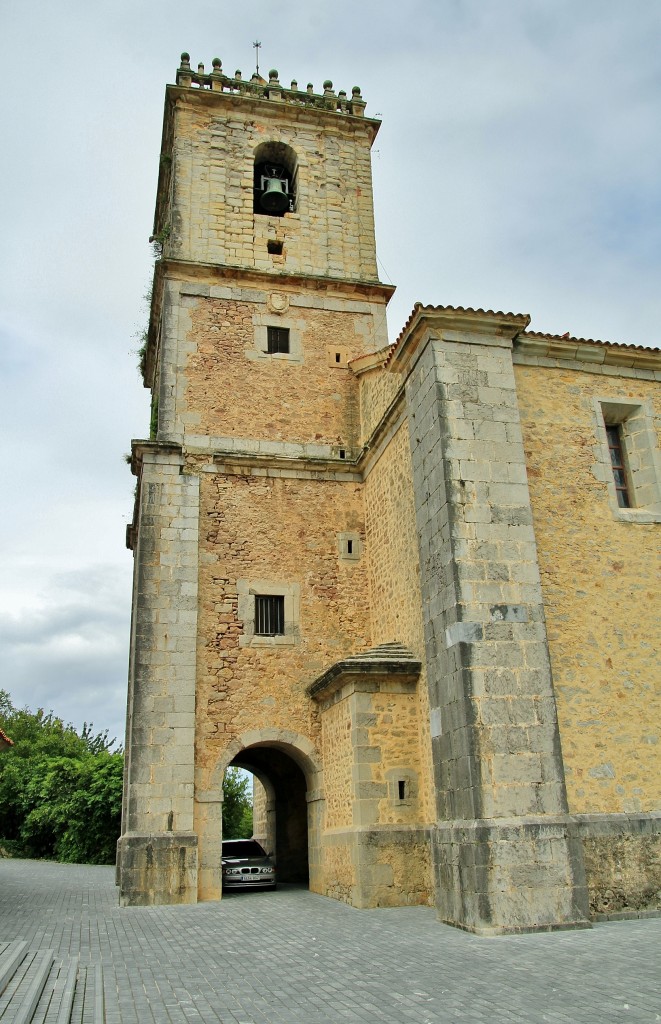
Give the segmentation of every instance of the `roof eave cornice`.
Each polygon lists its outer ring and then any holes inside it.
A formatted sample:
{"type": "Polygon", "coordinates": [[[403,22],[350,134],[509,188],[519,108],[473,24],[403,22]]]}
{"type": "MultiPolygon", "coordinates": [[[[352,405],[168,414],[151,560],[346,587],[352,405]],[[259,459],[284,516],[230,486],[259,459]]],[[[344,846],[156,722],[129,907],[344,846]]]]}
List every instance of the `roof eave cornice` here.
{"type": "Polygon", "coordinates": [[[450,338],[455,333],[489,336],[505,345],[511,346],[513,341],[530,323],[529,315],[459,307],[425,306],[417,302],[388,359],[388,369],[394,372],[401,372],[411,365],[428,339],[433,338],[450,338]]]}
{"type": "Polygon", "coordinates": [[[592,364],[607,365],[649,370],[661,370],[661,350],[652,348],[564,336],[559,336],[529,332],[520,332],[515,341],[515,351],[525,356],[567,360],[592,364]]]}

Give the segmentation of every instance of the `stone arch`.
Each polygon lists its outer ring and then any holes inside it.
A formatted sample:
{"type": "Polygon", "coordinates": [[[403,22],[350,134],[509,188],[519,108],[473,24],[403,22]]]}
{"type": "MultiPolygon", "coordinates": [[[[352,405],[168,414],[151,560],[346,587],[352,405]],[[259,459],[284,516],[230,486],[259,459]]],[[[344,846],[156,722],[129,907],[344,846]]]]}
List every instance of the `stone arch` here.
{"type": "Polygon", "coordinates": [[[288,754],[298,765],[306,776],[315,782],[315,789],[321,789],[323,772],[321,758],[313,743],[307,738],[293,731],[275,728],[249,730],[234,738],[220,757],[211,775],[209,785],[210,790],[222,790],[222,783],[225,771],[228,767],[242,751],[250,747],[265,746],[276,748],[288,754]]]}
{"type": "Polygon", "coordinates": [[[272,848],[267,852],[276,852],[283,881],[302,881],[308,877],[311,890],[318,890],[321,837],[323,822],[323,773],[320,755],[311,740],[291,730],[269,728],[248,731],[234,738],[223,751],[210,774],[207,789],[196,789],[196,804],[199,810],[199,899],[219,899],[221,895],[222,785],[225,772],[230,765],[241,766],[254,773],[267,790],[267,812],[271,830],[267,837],[272,840],[272,848]],[[287,782],[283,785],[283,771],[287,776],[287,782]],[[295,835],[297,843],[287,841],[295,835]],[[299,856],[293,856],[295,846],[299,856]]]}

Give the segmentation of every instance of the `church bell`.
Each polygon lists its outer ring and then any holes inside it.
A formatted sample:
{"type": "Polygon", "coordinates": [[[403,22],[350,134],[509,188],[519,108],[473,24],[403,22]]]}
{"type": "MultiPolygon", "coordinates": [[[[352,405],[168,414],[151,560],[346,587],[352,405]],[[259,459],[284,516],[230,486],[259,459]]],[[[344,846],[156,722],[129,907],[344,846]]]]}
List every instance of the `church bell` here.
{"type": "Polygon", "coordinates": [[[260,207],[267,212],[271,213],[280,214],[289,208],[289,204],[287,180],[277,177],[269,177],[263,176],[261,180],[262,190],[263,190],[259,200],[260,207]]]}

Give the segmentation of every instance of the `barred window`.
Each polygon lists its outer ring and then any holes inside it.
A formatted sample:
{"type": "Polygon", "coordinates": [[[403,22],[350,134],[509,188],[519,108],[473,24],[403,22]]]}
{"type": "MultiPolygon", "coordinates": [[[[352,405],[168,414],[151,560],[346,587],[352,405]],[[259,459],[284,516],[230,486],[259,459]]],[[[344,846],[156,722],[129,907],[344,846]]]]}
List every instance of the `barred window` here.
{"type": "Polygon", "coordinates": [[[289,340],[290,333],[289,328],[285,328],[272,326],[267,326],[267,350],[269,354],[285,353],[289,353],[290,349],[289,340]]]}
{"type": "Polygon", "coordinates": [[[285,631],[285,619],[284,596],[276,595],[255,595],[255,634],[265,636],[283,635],[285,631]]]}

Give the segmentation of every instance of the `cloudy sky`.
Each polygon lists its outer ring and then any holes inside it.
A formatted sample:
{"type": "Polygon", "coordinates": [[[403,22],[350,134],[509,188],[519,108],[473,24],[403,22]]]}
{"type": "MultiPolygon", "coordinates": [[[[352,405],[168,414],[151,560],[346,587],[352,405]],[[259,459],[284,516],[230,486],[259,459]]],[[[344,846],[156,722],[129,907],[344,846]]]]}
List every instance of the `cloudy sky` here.
{"type": "Polygon", "coordinates": [[[123,546],[134,482],[122,458],[133,438],[148,434],[148,398],[136,373],[136,335],[147,321],[144,300],[153,266],[150,245],[164,94],[185,49],[195,64],[220,56],[226,73],[254,70],[253,40],[262,40],[260,69],[278,68],[281,81],[314,82],[316,92],[329,77],[337,90],[360,84],[370,115],[383,118],[373,158],[381,278],[398,286],[388,321],[394,338],[416,300],[529,312],[533,329],[652,346],[661,345],[661,65],[658,59],[661,18],[660,0],[420,0],[326,4],[254,0],[250,4],[181,0],[4,0],[0,10],[4,73],[1,178],[3,265],[0,283],[0,411],[5,457],[0,564],[0,683],[19,705],[44,706],[80,726],[84,720],[123,736],[132,559],[123,546]]]}

